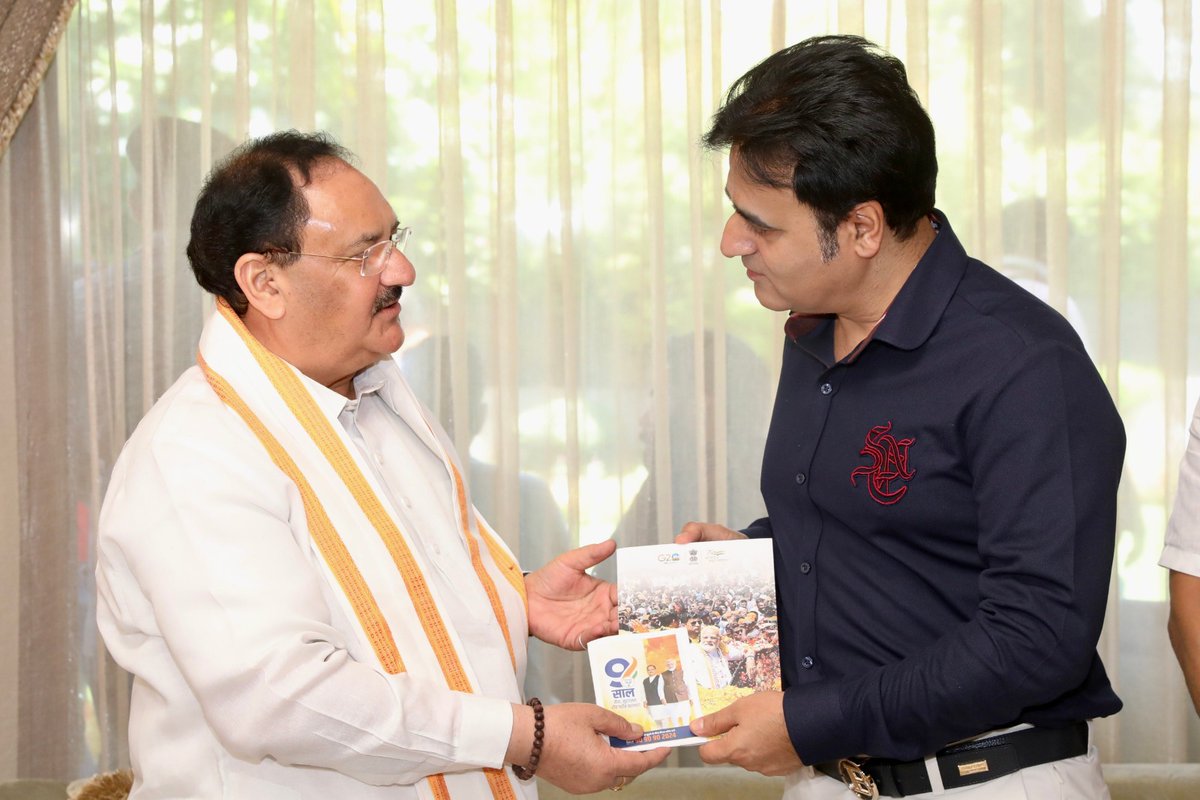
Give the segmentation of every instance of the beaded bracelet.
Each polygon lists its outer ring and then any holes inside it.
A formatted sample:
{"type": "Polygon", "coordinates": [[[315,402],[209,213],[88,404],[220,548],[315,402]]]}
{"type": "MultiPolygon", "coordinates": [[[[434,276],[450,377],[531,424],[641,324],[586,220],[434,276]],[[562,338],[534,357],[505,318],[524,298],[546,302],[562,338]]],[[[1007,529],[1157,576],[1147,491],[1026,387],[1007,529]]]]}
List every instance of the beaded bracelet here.
{"type": "Polygon", "coordinates": [[[542,751],[544,740],[544,710],[543,705],[537,697],[532,697],[527,701],[527,705],[532,706],[534,713],[534,738],[530,758],[527,766],[512,765],[512,769],[517,778],[523,781],[531,779],[536,772],[542,751]]]}

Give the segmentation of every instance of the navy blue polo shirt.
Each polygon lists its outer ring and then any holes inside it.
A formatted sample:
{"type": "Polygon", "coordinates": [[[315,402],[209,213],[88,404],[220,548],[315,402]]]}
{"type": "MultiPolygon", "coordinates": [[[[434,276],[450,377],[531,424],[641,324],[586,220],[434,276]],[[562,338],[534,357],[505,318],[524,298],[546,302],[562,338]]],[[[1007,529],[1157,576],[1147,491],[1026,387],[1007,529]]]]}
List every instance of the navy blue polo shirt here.
{"type": "Polygon", "coordinates": [[[999,273],[967,255],[940,211],[938,234],[866,343],[838,363],[833,358],[833,320],[823,318],[785,343],[780,381],[764,457],[761,485],[768,514],[744,532],[774,539],[786,723],[798,755],[808,764],[857,755],[911,759],[926,755],[953,741],[1019,722],[1055,726],[1116,713],[1121,706],[1096,651],[1106,606],[1114,547],[1117,487],[1126,443],[1123,426],[1107,390],[1075,331],[1058,313],[999,273]]]}

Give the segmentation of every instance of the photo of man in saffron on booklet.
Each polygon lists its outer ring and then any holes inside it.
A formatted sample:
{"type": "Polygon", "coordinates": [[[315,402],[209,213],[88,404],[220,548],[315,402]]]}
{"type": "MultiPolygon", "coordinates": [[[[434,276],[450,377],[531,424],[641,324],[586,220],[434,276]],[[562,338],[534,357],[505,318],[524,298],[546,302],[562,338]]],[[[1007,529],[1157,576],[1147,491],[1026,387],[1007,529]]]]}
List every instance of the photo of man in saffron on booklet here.
{"type": "Polygon", "coordinates": [[[618,596],[619,634],[589,642],[588,651],[597,703],[642,726],[646,735],[636,742],[613,740],[612,745],[632,749],[700,744],[708,739],[691,733],[690,722],[757,691],[781,690],[772,543],[768,539],[623,547],[616,552],[618,596]]]}

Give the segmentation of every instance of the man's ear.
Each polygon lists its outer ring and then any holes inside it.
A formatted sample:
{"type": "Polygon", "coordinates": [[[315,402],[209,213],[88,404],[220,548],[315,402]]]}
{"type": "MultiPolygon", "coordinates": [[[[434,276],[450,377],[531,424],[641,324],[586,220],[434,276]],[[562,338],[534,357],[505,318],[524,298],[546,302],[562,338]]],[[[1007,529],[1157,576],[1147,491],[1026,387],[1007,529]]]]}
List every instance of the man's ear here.
{"type": "Polygon", "coordinates": [[[848,217],[853,229],[852,244],[855,254],[862,258],[872,258],[879,253],[887,227],[886,219],[881,205],[878,201],[872,200],[858,204],[852,209],[848,217]]]}
{"type": "Polygon", "coordinates": [[[279,269],[266,255],[257,253],[245,253],[235,263],[234,272],[236,281],[251,307],[267,318],[273,320],[282,318],[285,310],[284,296],[280,290],[278,279],[279,269]]]}

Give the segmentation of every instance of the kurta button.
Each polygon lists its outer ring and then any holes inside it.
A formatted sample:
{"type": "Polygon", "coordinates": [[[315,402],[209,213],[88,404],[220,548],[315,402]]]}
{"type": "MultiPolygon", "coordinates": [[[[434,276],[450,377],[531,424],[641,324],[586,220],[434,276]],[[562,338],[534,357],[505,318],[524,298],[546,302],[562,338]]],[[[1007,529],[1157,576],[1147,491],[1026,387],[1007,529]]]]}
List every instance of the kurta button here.
{"type": "Polygon", "coordinates": [[[810,562],[802,562],[800,565],[800,571],[804,574],[809,574],[812,568],[810,562]]]}
{"type": "Polygon", "coordinates": [[[795,478],[796,484],[803,485],[807,479],[805,473],[801,472],[796,474],[795,478]]]}
{"type": "Polygon", "coordinates": [[[810,669],[813,667],[814,663],[813,659],[808,656],[804,656],[801,661],[801,666],[806,669],[810,669]]]}
{"type": "Polygon", "coordinates": [[[832,393],[833,389],[832,385],[829,383],[823,383],[820,387],[820,392],[824,395],[829,395],[832,393]]]}

